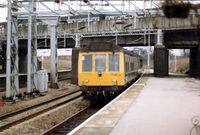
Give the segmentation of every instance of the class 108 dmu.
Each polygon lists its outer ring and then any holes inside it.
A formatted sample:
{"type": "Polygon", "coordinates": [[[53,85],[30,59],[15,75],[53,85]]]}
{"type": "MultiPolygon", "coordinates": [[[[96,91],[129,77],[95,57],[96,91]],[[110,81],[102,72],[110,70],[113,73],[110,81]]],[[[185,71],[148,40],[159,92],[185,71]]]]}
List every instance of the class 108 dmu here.
{"type": "Polygon", "coordinates": [[[143,65],[141,56],[137,54],[127,50],[117,45],[113,45],[112,43],[97,42],[99,43],[92,43],[89,45],[82,48],[74,48],[72,52],[72,83],[77,85],[81,87],[84,96],[92,102],[97,100],[101,97],[104,97],[106,99],[113,95],[114,95],[122,91],[125,86],[126,86],[138,77],[142,70],[142,65],[143,65]]]}

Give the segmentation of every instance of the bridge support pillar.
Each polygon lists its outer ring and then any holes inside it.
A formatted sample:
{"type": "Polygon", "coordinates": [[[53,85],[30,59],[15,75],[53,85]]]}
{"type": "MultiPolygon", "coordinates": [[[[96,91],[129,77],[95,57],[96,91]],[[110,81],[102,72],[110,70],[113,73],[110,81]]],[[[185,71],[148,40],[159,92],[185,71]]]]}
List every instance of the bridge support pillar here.
{"type": "Polygon", "coordinates": [[[58,83],[57,85],[58,80],[57,65],[57,43],[56,30],[57,26],[53,26],[52,24],[51,29],[51,69],[50,80],[51,84],[50,87],[54,88],[58,88],[58,83]]]}
{"type": "Polygon", "coordinates": [[[57,27],[59,23],[60,18],[56,16],[53,16],[49,17],[45,17],[41,18],[42,21],[47,24],[50,25],[51,37],[50,47],[51,51],[51,65],[50,63],[51,67],[50,80],[50,87],[53,88],[59,88],[58,85],[58,81],[57,64],[57,46],[58,48],[57,39],[57,27]]]}
{"type": "MultiPolygon", "coordinates": [[[[27,92],[24,94],[31,96],[37,93],[38,92],[37,89],[37,23],[36,16],[29,15],[28,18],[28,38],[27,53],[28,51],[27,58],[27,92]]],[[[33,2],[29,2],[29,10],[32,12],[36,11],[36,4],[32,1],[33,2]]]]}
{"type": "Polygon", "coordinates": [[[154,49],[154,76],[157,77],[163,77],[168,76],[168,52],[167,47],[166,49],[164,45],[156,45],[154,49]]]}
{"type": "Polygon", "coordinates": [[[18,52],[18,23],[17,16],[12,14],[14,13],[12,12],[17,12],[18,10],[18,5],[16,0],[10,0],[6,1],[8,2],[7,6],[8,6],[7,33],[6,58],[6,95],[1,98],[6,101],[7,100],[15,100],[22,96],[21,95],[19,92],[19,72],[18,74],[19,68],[18,63],[19,59],[18,52]]]}
{"type": "Polygon", "coordinates": [[[190,49],[190,70],[189,75],[192,77],[196,77],[200,78],[200,69],[199,71],[200,67],[200,46],[198,46],[198,47],[194,49],[190,49]]]}
{"type": "Polygon", "coordinates": [[[78,60],[80,48],[73,48],[72,51],[72,57],[73,55],[72,60],[72,74],[71,83],[74,84],[78,85],[78,60]]]}

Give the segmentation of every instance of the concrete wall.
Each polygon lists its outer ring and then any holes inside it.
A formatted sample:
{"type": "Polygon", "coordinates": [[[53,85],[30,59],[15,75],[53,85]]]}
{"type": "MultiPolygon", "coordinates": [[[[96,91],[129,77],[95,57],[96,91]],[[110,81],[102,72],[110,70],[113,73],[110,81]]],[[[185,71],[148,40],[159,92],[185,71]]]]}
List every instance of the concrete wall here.
{"type": "Polygon", "coordinates": [[[163,77],[168,76],[168,52],[167,48],[163,45],[156,45],[154,49],[154,76],[157,77],[163,77]]]}
{"type": "MultiPolygon", "coordinates": [[[[27,55],[20,55],[19,58],[19,73],[27,73],[27,55]]],[[[37,71],[41,70],[42,68],[42,66],[41,61],[37,60],[37,71]]]]}
{"type": "Polygon", "coordinates": [[[78,60],[80,48],[73,48],[72,51],[72,57],[73,55],[72,60],[72,70],[71,75],[72,73],[71,82],[73,84],[79,85],[78,84],[78,60]]]}
{"type": "Polygon", "coordinates": [[[200,45],[199,47],[191,49],[190,50],[190,70],[189,75],[192,77],[196,77],[200,78],[200,45]]]}

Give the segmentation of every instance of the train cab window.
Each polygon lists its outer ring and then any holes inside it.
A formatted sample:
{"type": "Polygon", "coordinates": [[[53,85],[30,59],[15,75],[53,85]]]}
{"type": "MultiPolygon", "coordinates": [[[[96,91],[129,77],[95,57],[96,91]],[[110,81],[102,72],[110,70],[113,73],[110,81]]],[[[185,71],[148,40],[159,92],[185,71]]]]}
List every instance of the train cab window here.
{"type": "Polygon", "coordinates": [[[92,55],[83,55],[82,58],[82,72],[91,72],[92,70],[92,55]]]}
{"type": "Polygon", "coordinates": [[[109,71],[114,72],[118,72],[119,70],[119,54],[109,54],[109,71]]]}
{"type": "Polygon", "coordinates": [[[106,70],[106,55],[102,54],[99,54],[95,55],[95,71],[97,72],[101,72],[106,70]]]}

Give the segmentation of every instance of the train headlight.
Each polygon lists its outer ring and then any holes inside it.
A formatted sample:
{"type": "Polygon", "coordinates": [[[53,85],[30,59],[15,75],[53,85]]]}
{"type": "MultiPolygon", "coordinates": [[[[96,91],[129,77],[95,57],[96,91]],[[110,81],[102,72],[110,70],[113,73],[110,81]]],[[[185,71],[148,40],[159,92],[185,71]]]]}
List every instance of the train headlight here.
{"type": "Polygon", "coordinates": [[[86,84],[88,82],[90,81],[87,79],[85,79],[86,84]]]}
{"type": "Polygon", "coordinates": [[[114,84],[116,81],[116,79],[113,79],[114,84]]]}

